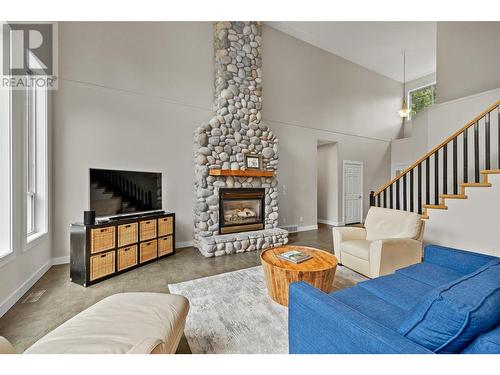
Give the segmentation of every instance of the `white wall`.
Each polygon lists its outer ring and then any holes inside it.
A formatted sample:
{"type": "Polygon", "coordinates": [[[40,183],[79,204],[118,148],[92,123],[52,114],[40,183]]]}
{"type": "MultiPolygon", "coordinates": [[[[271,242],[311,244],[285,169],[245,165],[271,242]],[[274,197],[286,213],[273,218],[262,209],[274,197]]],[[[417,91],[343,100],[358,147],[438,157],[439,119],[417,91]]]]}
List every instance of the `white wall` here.
{"type": "Polygon", "coordinates": [[[430,217],[426,224],[424,242],[453,247],[496,256],[500,256],[500,238],[498,234],[500,230],[500,175],[490,175],[489,181],[493,184],[490,188],[469,188],[466,192],[468,199],[464,200],[446,200],[448,210],[430,210],[430,217]]]}
{"type": "Polygon", "coordinates": [[[212,28],[210,23],[59,23],[60,85],[56,95],[54,133],[54,203],[54,251],[57,256],[69,255],[69,237],[68,224],[82,220],[84,210],[89,208],[89,167],[161,172],[163,176],[163,208],[176,213],[178,246],[192,240],[192,218],[193,206],[192,183],[194,176],[192,141],[194,129],[211,117],[213,63],[212,28]]]}
{"type": "MultiPolygon", "coordinates": [[[[317,217],[317,167],[317,140],[323,140],[337,143],[338,153],[337,164],[338,176],[338,186],[342,186],[342,160],[356,160],[364,162],[364,197],[363,202],[365,216],[369,206],[369,194],[371,190],[387,182],[390,177],[390,144],[384,141],[374,141],[370,139],[299,127],[295,127],[275,122],[265,121],[279,137],[280,147],[280,166],[278,174],[280,194],[280,210],[279,225],[297,225],[301,227],[310,228],[316,225],[317,217]],[[283,186],[286,186],[286,194],[283,196],[283,186]]],[[[339,222],[343,219],[342,206],[342,189],[338,189],[339,222]]]]}
{"type": "Polygon", "coordinates": [[[321,130],[386,140],[397,138],[401,133],[401,120],[397,113],[401,106],[402,84],[283,33],[264,24],[263,31],[263,118],[269,121],[274,121],[321,130]]]}
{"type": "Polygon", "coordinates": [[[441,103],[500,87],[500,48],[500,22],[437,22],[437,100],[441,103]]]}
{"type": "MultiPolygon", "coordinates": [[[[158,171],[164,174],[164,208],[177,213],[177,241],[186,246],[192,239],[192,222],[193,206],[192,185],[194,176],[192,138],[193,130],[212,116],[213,70],[212,23],[169,23],[61,23],[59,28],[60,86],[55,99],[54,146],[54,255],[58,257],[69,254],[68,224],[82,220],[82,211],[88,208],[88,168],[93,167],[158,171]]],[[[280,192],[285,185],[285,195],[280,195],[280,225],[297,225],[310,228],[315,226],[317,218],[316,195],[316,155],[318,138],[338,142],[339,164],[343,158],[365,161],[365,208],[368,208],[368,191],[389,179],[390,149],[389,139],[399,135],[401,125],[397,113],[402,88],[400,84],[268,27],[263,28],[263,119],[280,138],[280,192]]]]}
{"type": "Polygon", "coordinates": [[[339,209],[338,200],[339,196],[338,173],[338,157],[337,144],[333,143],[318,145],[317,152],[317,212],[318,222],[322,222],[326,224],[334,225],[338,225],[339,221],[339,209]]]}
{"type": "Polygon", "coordinates": [[[412,124],[412,132],[411,136],[404,138],[393,140],[391,144],[391,166],[402,165],[410,165],[426,153],[431,148],[428,148],[428,126],[429,110],[424,110],[411,120],[412,124]]]}

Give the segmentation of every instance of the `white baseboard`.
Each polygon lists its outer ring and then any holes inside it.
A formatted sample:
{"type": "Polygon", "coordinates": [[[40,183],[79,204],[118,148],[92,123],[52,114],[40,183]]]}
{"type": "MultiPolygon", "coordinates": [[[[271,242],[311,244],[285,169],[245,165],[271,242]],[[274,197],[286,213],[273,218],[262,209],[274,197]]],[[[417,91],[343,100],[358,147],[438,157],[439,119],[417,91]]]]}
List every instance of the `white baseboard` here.
{"type": "Polygon", "coordinates": [[[0,304],[0,318],[21,298],[50,268],[52,265],[52,259],[50,259],[41,267],[30,277],[16,290],[5,300],[0,304]]]}
{"type": "Polygon", "coordinates": [[[193,241],[186,241],[184,242],[176,242],[176,248],[180,248],[191,247],[193,246],[193,241]]]}
{"type": "Polygon", "coordinates": [[[316,225],[306,226],[300,226],[297,228],[297,232],[310,231],[319,229],[318,228],[317,223],[316,225]]]}
{"type": "Polygon", "coordinates": [[[341,222],[338,222],[329,220],[321,219],[317,218],[318,223],[334,226],[342,226],[345,225],[341,222]]]}
{"type": "Polygon", "coordinates": [[[54,258],[52,260],[52,265],[57,265],[66,264],[70,263],[70,257],[69,255],[67,256],[60,257],[54,258]]]}
{"type": "Polygon", "coordinates": [[[288,233],[296,233],[306,231],[317,230],[319,226],[315,225],[307,226],[287,225],[288,226],[281,226],[278,228],[284,229],[288,231],[288,233]],[[296,230],[288,228],[293,228],[296,227],[296,230]]]}

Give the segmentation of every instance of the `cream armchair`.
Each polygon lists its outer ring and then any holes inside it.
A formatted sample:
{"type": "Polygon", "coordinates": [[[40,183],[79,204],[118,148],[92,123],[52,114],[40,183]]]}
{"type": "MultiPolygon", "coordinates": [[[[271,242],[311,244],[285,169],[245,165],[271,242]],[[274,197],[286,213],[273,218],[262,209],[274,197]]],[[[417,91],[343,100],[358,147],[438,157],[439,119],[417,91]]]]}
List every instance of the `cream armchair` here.
{"type": "Polygon", "coordinates": [[[341,264],[371,278],[389,274],[402,267],[421,262],[422,254],[422,241],[424,229],[424,223],[419,214],[404,211],[375,207],[371,207],[367,215],[364,228],[358,227],[345,227],[333,228],[334,253],[341,264]]]}

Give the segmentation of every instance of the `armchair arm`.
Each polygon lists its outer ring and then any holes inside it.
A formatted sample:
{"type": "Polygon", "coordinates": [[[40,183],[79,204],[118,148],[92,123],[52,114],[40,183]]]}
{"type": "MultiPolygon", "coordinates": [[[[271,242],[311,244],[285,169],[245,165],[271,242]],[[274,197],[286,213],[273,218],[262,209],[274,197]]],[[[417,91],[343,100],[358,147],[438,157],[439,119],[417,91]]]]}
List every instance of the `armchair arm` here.
{"type": "Polygon", "coordinates": [[[288,325],[289,337],[289,354],[329,354],[391,353],[395,354],[406,353],[427,354],[431,352],[410,340],[385,327],[325,293],[303,282],[297,282],[290,285],[289,312],[289,321],[288,325]]]}
{"type": "Polygon", "coordinates": [[[342,263],[341,254],[341,244],[343,241],[356,240],[366,240],[366,229],[359,227],[334,227],[332,229],[334,248],[334,254],[338,259],[340,263],[342,263]]]}
{"type": "Polygon", "coordinates": [[[386,239],[373,241],[370,246],[370,277],[372,278],[392,273],[397,269],[421,262],[422,258],[422,242],[412,239],[401,239],[395,238],[393,239],[386,239]]]}
{"type": "Polygon", "coordinates": [[[14,348],[10,343],[10,342],[5,339],[4,337],[0,336],[0,354],[16,354],[16,352],[14,348]]]}

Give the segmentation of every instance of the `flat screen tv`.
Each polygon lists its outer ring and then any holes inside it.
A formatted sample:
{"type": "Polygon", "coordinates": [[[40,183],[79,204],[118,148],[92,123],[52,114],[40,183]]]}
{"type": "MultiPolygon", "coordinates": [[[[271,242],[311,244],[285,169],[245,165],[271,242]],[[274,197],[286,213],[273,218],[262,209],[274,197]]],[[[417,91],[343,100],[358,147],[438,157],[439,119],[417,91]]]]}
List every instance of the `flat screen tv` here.
{"type": "Polygon", "coordinates": [[[139,213],[149,211],[161,210],[162,206],[162,178],[161,173],[96,169],[90,169],[90,209],[95,211],[97,217],[107,217],[117,215],[139,213]]]}

